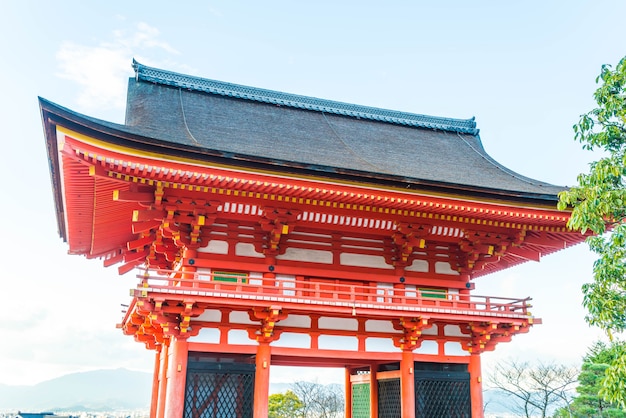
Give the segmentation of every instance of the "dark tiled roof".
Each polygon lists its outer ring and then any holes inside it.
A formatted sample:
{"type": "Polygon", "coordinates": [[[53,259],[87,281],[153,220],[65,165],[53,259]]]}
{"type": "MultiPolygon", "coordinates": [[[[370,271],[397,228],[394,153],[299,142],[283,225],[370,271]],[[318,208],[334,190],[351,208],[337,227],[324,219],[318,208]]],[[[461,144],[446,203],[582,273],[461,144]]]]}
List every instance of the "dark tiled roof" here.
{"type": "Polygon", "coordinates": [[[373,181],[382,180],[401,183],[410,188],[430,187],[441,188],[448,192],[464,192],[555,201],[557,193],[565,188],[525,177],[506,168],[490,157],[484,150],[473,119],[466,120],[439,118],[353,105],[198,78],[147,67],[135,62],[136,78],[130,80],[128,92],[126,126],[120,128],[171,144],[193,148],[201,152],[217,154],[236,161],[253,161],[335,175],[353,175],[373,181]]]}
{"type": "Polygon", "coordinates": [[[145,81],[201,92],[277,105],[365,119],[418,127],[428,128],[454,132],[477,134],[475,119],[461,119],[443,118],[364,106],[298,95],[229,83],[186,75],[145,66],[133,60],[133,66],[138,81],[145,81]]]}
{"type": "Polygon", "coordinates": [[[100,133],[119,141],[128,141],[128,145],[147,147],[156,152],[165,152],[227,164],[243,165],[300,175],[317,176],[399,188],[468,196],[468,198],[523,201],[531,204],[556,205],[558,192],[565,188],[529,178],[513,172],[490,157],[484,150],[473,119],[465,120],[426,117],[353,105],[344,105],[363,112],[361,116],[344,114],[327,109],[338,109],[344,104],[186,76],[147,67],[134,63],[138,76],[129,80],[126,116],[126,123],[122,125],[82,115],[40,98],[42,110],[48,116],[55,115],[86,134],[100,133]],[[379,116],[385,112],[402,116],[395,119],[412,120],[431,118],[432,126],[418,126],[417,122],[382,121],[379,116]],[[278,103],[275,99],[282,95],[294,100],[278,103]],[[296,102],[309,104],[295,106],[296,102]]]}

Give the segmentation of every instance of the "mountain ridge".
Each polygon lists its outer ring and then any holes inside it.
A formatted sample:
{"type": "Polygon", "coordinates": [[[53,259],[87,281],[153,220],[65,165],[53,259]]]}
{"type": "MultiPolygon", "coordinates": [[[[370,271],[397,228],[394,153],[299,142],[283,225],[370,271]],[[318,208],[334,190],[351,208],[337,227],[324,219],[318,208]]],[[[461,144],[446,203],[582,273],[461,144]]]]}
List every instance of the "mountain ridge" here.
{"type": "Polygon", "coordinates": [[[105,369],[68,374],[33,385],[12,385],[0,384],[0,410],[34,410],[48,410],[55,411],[70,410],[79,405],[86,410],[108,411],[142,409],[148,409],[150,404],[152,374],[148,373],[119,368],[117,369],[105,369]]]}
{"type": "MultiPolygon", "coordinates": [[[[117,369],[105,369],[68,374],[33,385],[14,385],[0,384],[0,412],[27,411],[79,412],[109,412],[138,410],[149,411],[152,383],[152,373],[134,371],[122,368],[117,369]]],[[[484,393],[486,410],[489,414],[510,412],[510,402],[507,395],[496,390],[486,390],[484,393]]],[[[292,390],[293,383],[275,382],[270,384],[270,394],[277,393],[283,393],[288,390],[292,390]]]]}

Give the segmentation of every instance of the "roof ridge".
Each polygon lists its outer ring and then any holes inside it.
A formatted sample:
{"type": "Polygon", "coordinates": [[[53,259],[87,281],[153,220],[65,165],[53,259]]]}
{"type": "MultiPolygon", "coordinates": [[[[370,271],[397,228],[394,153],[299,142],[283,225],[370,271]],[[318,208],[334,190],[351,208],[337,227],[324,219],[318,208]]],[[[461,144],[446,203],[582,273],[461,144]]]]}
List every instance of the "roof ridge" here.
{"type": "Polygon", "coordinates": [[[273,104],[314,111],[360,118],[394,124],[477,135],[479,131],[476,127],[475,118],[467,119],[459,119],[438,117],[353,104],[253,87],[187,75],[146,66],[133,59],[132,65],[135,71],[136,79],[166,85],[208,93],[273,104]]]}

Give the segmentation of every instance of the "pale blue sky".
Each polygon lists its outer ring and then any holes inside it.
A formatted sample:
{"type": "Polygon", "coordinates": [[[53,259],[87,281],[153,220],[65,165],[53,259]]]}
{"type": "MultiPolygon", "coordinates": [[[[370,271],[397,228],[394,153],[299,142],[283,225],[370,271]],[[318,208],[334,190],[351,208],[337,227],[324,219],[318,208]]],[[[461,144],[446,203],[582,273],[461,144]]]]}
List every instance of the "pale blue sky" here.
{"type": "MultiPolygon", "coordinates": [[[[439,116],[461,118],[476,117],[485,149],[498,161],[521,174],[560,185],[572,185],[593,156],[586,154],[574,140],[571,127],[582,113],[592,108],[596,77],[603,63],[615,63],[626,54],[626,3],[621,1],[407,1],[385,2],[359,1],[266,1],[108,2],[3,0],[0,16],[1,95],[0,112],[4,135],[0,171],[3,180],[2,217],[4,268],[0,278],[0,384],[31,384],[69,372],[100,368],[124,367],[152,370],[153,354],[114,328],[121,316],[119,303],[128,303],[128,289],[135,284],[132,275],[119,277],[114,269],[104,269],[99,261],[66,255],[67,248],[58,237],[37,95],[79,112],[117,122],[123,122],[126,80],[133,75],[130,64],[133,57],[148,65],[224,81],[354,103],[439,116]]],[[[579,286],[590,279],[592,258],[583,245],[503,273],[477,279],[477,294],[534,298],[534,314],[545,322],[483,357],[485,367],[502,358],[557,360],[575,364],[599,332],[586,327],[579,286]]],[[[342,373],[317,377],[343,380],[342,373]]],[[[287,374],[275,373],[272,378],[290,380],[287,374]]]]}

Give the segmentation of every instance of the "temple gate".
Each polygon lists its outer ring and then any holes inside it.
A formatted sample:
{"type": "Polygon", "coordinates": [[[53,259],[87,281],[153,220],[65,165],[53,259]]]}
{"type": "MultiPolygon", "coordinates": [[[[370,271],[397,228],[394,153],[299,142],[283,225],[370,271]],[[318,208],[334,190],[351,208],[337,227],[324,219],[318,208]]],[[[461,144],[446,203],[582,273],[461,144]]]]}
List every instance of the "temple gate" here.
{"type": "Polygon", "coordinates": [[[117,265],[120,275],[133,271],[138,276],[130,307],[118,327],[155,353],[151,417],[268,417],[269,376],[273,365],[343,367],[346,371],[346,417],[483,417],[480,354],[541,322],[529,312],[529,298],[474,295],[474,279],[580,243],[585,237],[566,228],[569,213],[556,211],[557,194],[562,188],[524,177],[495,162],[483,149],[474,119],[441,118],[361,106],[232,84],[169,72],[132,62],[136,76],[130,80],[125,125],[90,118],[40,98],[60,234],[73,254],[102,259],[105,266],[117,265]]]}

